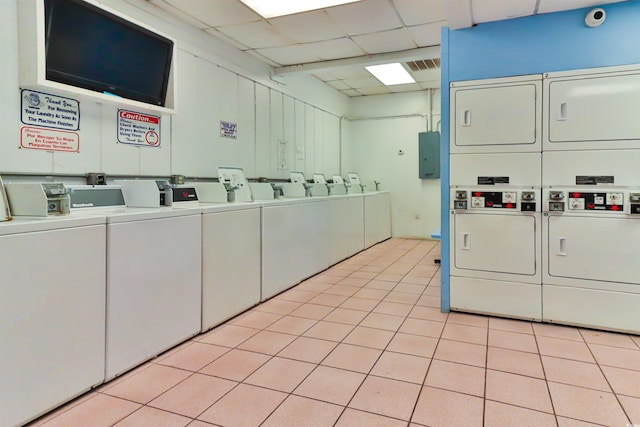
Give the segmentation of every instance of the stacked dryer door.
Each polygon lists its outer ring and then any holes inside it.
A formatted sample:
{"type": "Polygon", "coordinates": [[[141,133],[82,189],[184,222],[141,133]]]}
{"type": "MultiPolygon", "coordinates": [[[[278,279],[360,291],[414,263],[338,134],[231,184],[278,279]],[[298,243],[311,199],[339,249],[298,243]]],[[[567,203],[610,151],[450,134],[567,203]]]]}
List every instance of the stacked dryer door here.
{"type": "Polygon", "coordinates": [[[541,137],[541,76],[523,76],[514,78],[451,83],[450,208],[450,298],[452,310],[466,311],[537,320],[542,318],[541,267],[541,137]]]}
{"type": "Polygon", "coordinates": [[[640,249],[640,175],[637,168],[640,163],[640,121],[636,118],[640,107],[640,69],[624,66],[545,75],[544,85],[545,95],[544,115],[543,192],[544,211],[543,218],[543,320],[636,333],[640,333],[640,278],[636,266],[640,249]]]}

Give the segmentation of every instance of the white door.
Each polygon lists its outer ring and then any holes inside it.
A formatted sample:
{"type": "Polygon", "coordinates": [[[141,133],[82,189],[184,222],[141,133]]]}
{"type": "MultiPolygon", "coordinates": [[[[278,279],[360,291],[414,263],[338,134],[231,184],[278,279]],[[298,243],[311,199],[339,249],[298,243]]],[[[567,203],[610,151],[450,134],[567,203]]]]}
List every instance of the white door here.
{"type": "Polygon", "coordinates": [[[529,152],[540,151],[540,105],[541,81],[519,82],[510,85],[457,87],[451,88],[451,153],[529,152]]]}
{"type": "Polygon", "coordinates": [[[625,218],[588,217],[564,216],[550,216],[548,222],[548,274],[553,277],[583,279],[581,280],[640,284],[640,275],[637,270],[638,258],[640,251],[640,220],[625,218]]]}
{"type": "Polygon", "coordinates": [[[463,214],[456,214],[453,219],[452,235],[455,239],[452,245],[453,253],[453,268],[457,271],[456,275],[473,275],[473,271],[482,272],[490,274],[496,273],[526,276],[534,276],[536,272],[537,256],[536,215],[463,214]]]}
{"type": "Polygon", "coordinates": [[[550,80],[545,82],[547,104],[545,108],[546,127],[545,132],[545,149],[556,150],[591,149],[637,148],[640,137],[640,120],[638,114],[640,110],[640,73],[636,74],[579,76],[573,79],[550,80]]]}

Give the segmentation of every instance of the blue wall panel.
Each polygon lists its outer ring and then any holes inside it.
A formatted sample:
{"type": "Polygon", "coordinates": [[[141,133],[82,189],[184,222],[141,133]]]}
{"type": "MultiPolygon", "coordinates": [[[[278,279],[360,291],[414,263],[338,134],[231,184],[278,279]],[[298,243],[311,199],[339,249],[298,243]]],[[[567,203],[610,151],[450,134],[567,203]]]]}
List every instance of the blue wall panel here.
{"type": "Polygon", "coordinates": [[[449,83],[453,81],[481,79],[598,67],[633,64],[640,64],[640,0],[631,1],[602,6],[607,14],[605,22],[599,27],[592,28],[585,26],[584,19],[590,8],[546,14],[482,24],[471,28],[451,31],[443,27],[441,37],[441,76],[442,92],[441,101],[442,121],[441,144],[441,212],[442,270],[441,311],[449,311],[449,275],[450,271],[449,242],[449,83]]]}

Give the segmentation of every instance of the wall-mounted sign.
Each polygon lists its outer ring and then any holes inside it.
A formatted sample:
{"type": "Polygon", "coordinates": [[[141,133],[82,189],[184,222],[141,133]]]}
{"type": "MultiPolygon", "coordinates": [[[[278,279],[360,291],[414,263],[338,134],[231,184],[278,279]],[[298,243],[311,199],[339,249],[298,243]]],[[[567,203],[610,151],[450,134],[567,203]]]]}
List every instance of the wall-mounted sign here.
{"type": "Polygon", "coordinates": [[[224,138],[237,139],[237,124],[235,123],[228,122],[224,121],[220,121],[220,136],[224,138]]]}
{"type": "Polygon", "coordinates": [[[78,133],[66,131],[50,129],[45,129],[34,127],[25,126],[21,128],[20,148],[49,151],[72,152],[79,152],[80,139],[78,133]]]}
{"type": "Polygon", "coordinates": [[[279,170],[289,170],[288,157],[288,141],[284,140],[277,140],[277,163],[278,161],[277,168],[279,170]]]}
{"type": "Polygon", "coordinates": [[[21,92],[21,119],[22,123],[28,126],[35,126],[54,129],[59,129],[75,131],[79,129],[80,115],[79,102],[73,99],[52,95],[31,90],[23,89],[21,92]]]}
{"type": "Polygon", "coordinates": [[[131,111],[119,109],[117,113],[117,139],[119,143],[158,148],[160,145],[160,117],[131,111]]]}

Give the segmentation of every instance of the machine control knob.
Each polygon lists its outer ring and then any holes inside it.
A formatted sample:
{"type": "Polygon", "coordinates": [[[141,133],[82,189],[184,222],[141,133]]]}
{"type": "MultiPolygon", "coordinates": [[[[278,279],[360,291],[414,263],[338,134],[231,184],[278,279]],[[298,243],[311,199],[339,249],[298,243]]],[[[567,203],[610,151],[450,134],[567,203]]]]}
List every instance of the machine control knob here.
{"type": "Polygon", "coordinates": [[[455,192],[455,199],[458,200],[467,200],[468,196],[468,195],[467,191],[461,190],[459,190],[455,192]]]}
{"type": "Polygon", "coordinates": [[[564,211],[564,202],[549,202],[549,211],[557,212],[558,211],[564,211]]]}
{"type": "Polygon", "coordinates": [[[535,192],[531,191],[523,191],[521,197],[522,200],[525,201],[534,201],[536,197],[535,196],[535,192]]]}
{"type": "Polygon", "coordinates": [[[550,191],[549,194],[549,199],[552,200],[559,201],[564,200],[564,193],[561,191],[550,191]]]}
{"type": "Polygon", "coordinates": [[[640,193],[631,193],[630,196],[630,201],[633,202],[640,202],[640,193]]]}

